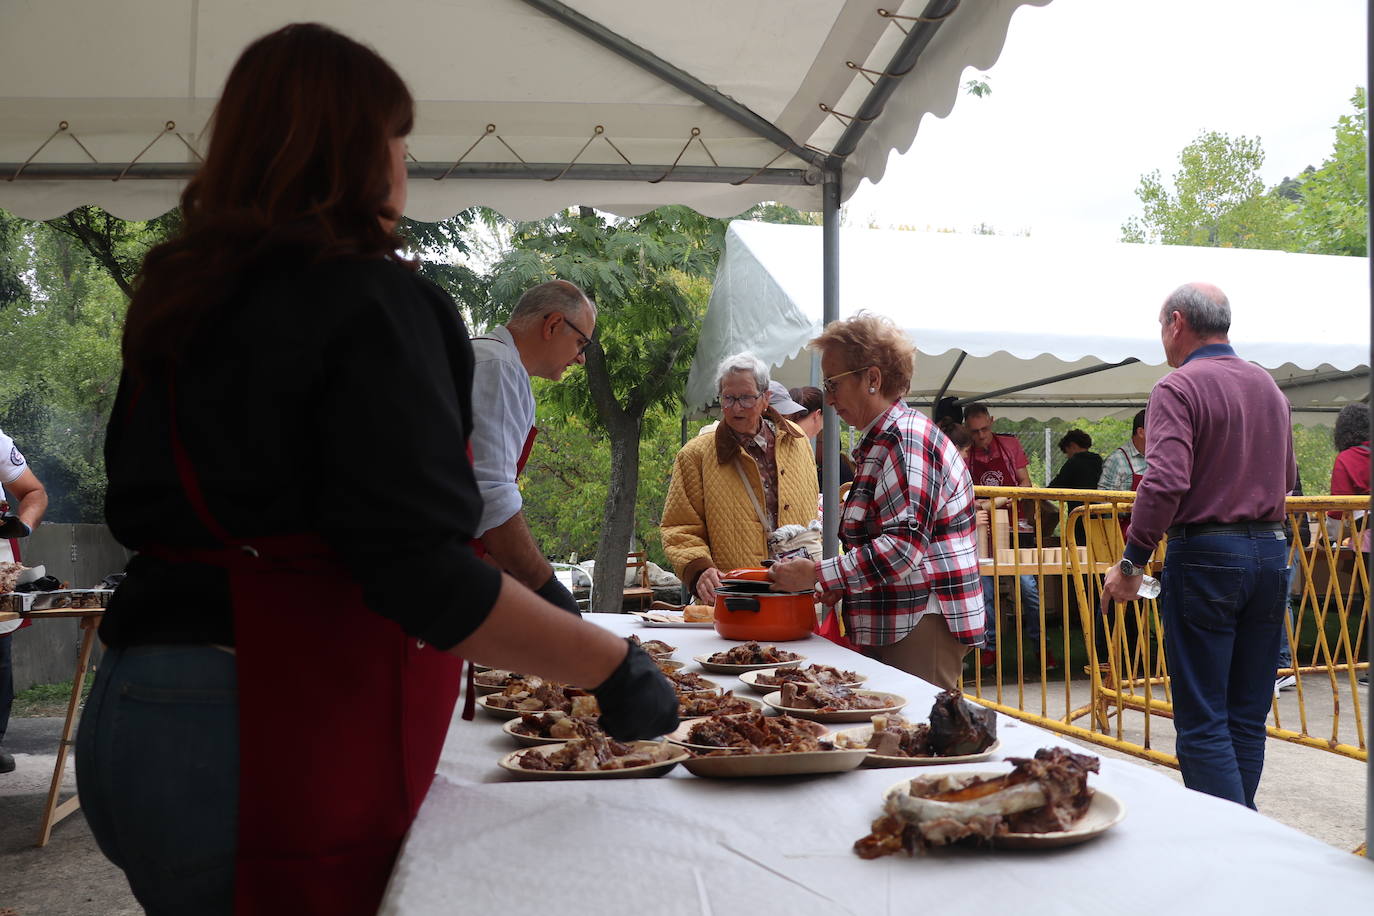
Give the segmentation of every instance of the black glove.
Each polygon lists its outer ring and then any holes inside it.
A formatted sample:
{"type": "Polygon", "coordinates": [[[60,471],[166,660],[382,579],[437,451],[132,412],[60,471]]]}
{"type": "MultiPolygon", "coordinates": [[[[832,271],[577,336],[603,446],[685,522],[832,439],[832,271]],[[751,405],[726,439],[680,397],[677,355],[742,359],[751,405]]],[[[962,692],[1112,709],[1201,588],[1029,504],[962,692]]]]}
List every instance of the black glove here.
{"type": "Polygon", "coordinates": [[[555,576],[550,577],[548,581],[535,592],[546,601],[562,609],[580,617],[581,613],[576,600],[571,592],[555,576]]]}
{"type": "Polygon", "coordinates": [[[30,527],[16,516],[2,516],[0,520],[0,538],[6,539],[27,537],[32,533],[30,527]]]}
{"type": "Polygon", "coordinates": [[[674,690],[657,665],[643,649],[627,640],[629,650],[623,660],[606,681],[592,691],[602,711],[597,723],[614,739],[624,741],[655,738],[672,732],[678,725],[678,700],[674,690]]]}

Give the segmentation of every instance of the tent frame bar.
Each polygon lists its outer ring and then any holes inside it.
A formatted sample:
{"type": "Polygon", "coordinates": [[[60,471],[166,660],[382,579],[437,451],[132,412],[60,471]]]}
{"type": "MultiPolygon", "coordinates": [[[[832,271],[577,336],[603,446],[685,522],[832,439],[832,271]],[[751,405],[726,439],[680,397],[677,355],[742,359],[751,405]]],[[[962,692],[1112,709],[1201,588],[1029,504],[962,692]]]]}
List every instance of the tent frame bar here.
{"type": "Polygon", "coordinates": [[[938,31],[947,15],[959,6],[961,0],[931,0],[922,14],[923,20],[910,29],[884,70],[868,93],[862,104],[832,149],[832,167],[853,153],[874,120],[880,116],[897,85],[916,65],[918,59],[938,31]]]}
{"type": "Polygon", "coordinates": [[[1059,382],[1078,378],[1115,368],[1140,362],[1139,358],[1131,357],[1119,362],[1102,364],[1027,382],[974,396],[962,398],[956,402],[958,406],[962,406],[987,399],[1031,389],[1059,382]]]}
{"type": "Polygon", "coordinates": [[[1336,381],[1366,377],[1370,377],[1370,368],[1362,367],[1350,370],[1337,371],[1287,379],[1277,382],[1279,389],[1285,390],[1336,381]]]}
{"type": "MultiPolygon", "coordinates": [[[[667,165],[626,165],[622,163],[597,164],[474,162],[457,165],[435,162],[408,163],[408,177],[412,179],[456,180],[471,179],[517,180],[650,181],[750,184],[789,186],[812,186],[821,182],[821,173],[815,169],[756,169],[748,167],[716,166],[678,166],[670,170],[667,165]]],[[[171,163],[141,162],[131,166],[117,163],[30,163],[15,181],[98,180],[187,180],[199,170],[199,163],[189,162],[171,163]]],[[[18,163],[0,163],[0,175],[13,175],[18,163]]]]}
{"type": "Polygon", "coordinates": [[[968,355],[966,351],[960,350],[959,355],[946,377],[940,388],[932,400],[931,405],[931,416],[933,418],[938,407],[940,400],[945,396],[957,373],[968,355]]]}
{"type": "Polygon", "coordinates": [[[692,75],[557,0],[522,0],[527,4],[620,56],[764,139],[816,167],[825,165],[825,156],[800,144],[776,125],[692,75]]]}

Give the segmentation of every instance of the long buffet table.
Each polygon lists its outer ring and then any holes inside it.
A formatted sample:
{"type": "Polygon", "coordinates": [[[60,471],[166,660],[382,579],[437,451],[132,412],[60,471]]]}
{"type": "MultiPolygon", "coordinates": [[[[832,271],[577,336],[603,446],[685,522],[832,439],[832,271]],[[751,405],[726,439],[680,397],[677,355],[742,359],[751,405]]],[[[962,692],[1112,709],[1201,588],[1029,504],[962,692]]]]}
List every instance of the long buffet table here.
{"type": "MultiPolygon", "coordinates": [[[[381,913],[411,915],[489,912],[662,916],[669,914],[907,914],[912,913],[1129,914],[1296,911],[1316,903],[1361,905],[1374,894],[1374,864],[1237,805],[1184,789],[1172,780],[1133,763],[1101,759],[1101,773],[1089,781],[1124,802],[1127,817],[1103,835],[1080,846],[1032,851],[945,849],[918,858],[859,859],[850,849],[880,811],[884,789],[929,768],[861,769],[845,774],[747,780],[706,780],[678,767],[663,778],[534,782],[509,780],[495,762],[516,747],[480,709],[476,722],[454,720],[435,781],[396,864],[381,913]]],[[[923,720],[937,692],[932,685],[816,637],[784,645],[812,660],[869,674],[868,688],[899,693],[908,699],[907,716],[923,720]]],[[[631,615],[590,615],[586,618],[618,634],[665,639],[694,672],[692,657],[730,647],[710,629],[647,628],[631,615]]],[[[1005,756],[1028,756],[1052,744],[1093,752],[1041,729],[1001,716],[999,753],[989,763],[943,768],[1006,771],[1005,756]]],[[[733,676],[703,672],[724,685],[733,676]]],[[[757,696],[736,681],[740,695],[757,696]]]]}

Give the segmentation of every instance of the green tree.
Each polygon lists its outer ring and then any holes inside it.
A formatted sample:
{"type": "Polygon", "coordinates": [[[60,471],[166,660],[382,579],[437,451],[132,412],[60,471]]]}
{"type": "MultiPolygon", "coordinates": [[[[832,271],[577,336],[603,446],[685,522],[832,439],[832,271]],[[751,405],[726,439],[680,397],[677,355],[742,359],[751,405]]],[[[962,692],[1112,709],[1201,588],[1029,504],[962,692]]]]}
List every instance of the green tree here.
{"type": "Polygon", "coordinates": [[[1290,250],[1293,243],[1293,229],[1285,217],[1286,201],[1276,193],[1267,192],[1259,173],[1265,158],[1259,138],[1233,137],[1214,131],[1204,131],[1179,154],[1180,169],[1173,175],[1172,186],[1166,185],[1158,170],[1142,176],[1136,194],[1143,207],[1143,216],[1129,218],[1122,228],[1122,241],[1210,247],[1258,248],[1290,250]]]}
{"type": "Polygon", "coordinates": [[[1368,241],[1367,118],[1366,89],[1359,87],[1350,100],[1354,112],[1341,116],[1334,127],[1335,135],[1332,153],[1319,168],[1307,170],[1300,178],[1297,192],[1299,196],[1295,218],[1300,251],[1320,254],[1366,256],[1368,241]]]}
{"type": "Polygon", "coordinates": [[[119,341],[130,288],[143,252],[164,233],[169,222],[127,223],[87,206],[44,224],[0,215],[2,260],[18,270],[25,283],[20,302],[0,310],[0,352],[7,353],[6,370],[0,377],[0,426],[17,439],[50,493],[49,519],[59,521],[98,521],[102,519],[105,482],[103,463],[104,430],[120,373],[119,341]]]}
{"type": "MultiPolygon", "coordinates": [[[[600,513],[588,510],[606,503],[610,476],[610,448],[608,436],[576,415],[541,417],[539,434],[519,484],[524,500],[524,513],[534,538],[548,556],[565,559],[574,554],[583,559],[594,557],[599,539],[600,513]]],[[[668,567],[659,534],[661,514],[681,433],[679,418],[662,407],[647,414],[641,443],[639,483],[632,530],[635,539],[652,561],[668,567]]],[[[690,421],[687,435],[694,436],[706,420],[690,421]]]]}

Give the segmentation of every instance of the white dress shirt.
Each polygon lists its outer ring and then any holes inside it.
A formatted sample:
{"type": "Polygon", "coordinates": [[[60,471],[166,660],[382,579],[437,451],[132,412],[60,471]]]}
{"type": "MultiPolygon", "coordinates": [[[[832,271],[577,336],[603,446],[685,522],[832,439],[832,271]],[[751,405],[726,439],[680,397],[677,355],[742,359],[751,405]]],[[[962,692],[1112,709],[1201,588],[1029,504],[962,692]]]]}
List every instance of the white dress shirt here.
{"type": "Polygon", "coordinates": [[[477,531],[478,536],[504,523],[521,510],[523,502],[516,480],[518,459],[535,420],[535,404],[529,376],[522,363],[512,337],[505,327],[498,327],[472,340],[475,359],[472,394],[473,420],[471,443],[475,476],[484,501],[484,508],[477,531]]]}

